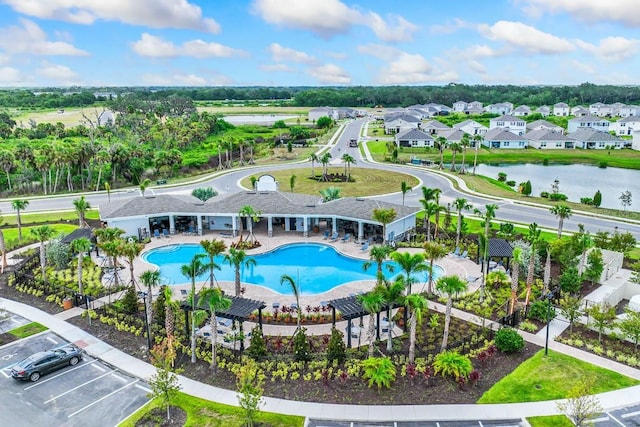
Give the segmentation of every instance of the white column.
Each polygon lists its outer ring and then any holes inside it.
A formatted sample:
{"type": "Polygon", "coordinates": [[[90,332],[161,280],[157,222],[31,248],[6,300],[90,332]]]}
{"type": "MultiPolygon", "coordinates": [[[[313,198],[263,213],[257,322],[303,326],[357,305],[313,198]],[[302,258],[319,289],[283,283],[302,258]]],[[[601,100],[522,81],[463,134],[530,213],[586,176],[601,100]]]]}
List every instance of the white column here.
{"type": "Polygon", "coordinates": [[[364,224],[362,221],[358,221],[358,241],[362,241],[364,238],[364,224]]]}
{"type": "Polygon", "coordinates": [[[269,237],[273,237],[273,227],[272,218],[271,216],[267,216],[266,218],[268,227],[268,235],[269,237]]]}
{"type": "Polygon", "coordinates": [[[175,220],[173,215],[169,215],[169,231],[171,235],[175,234],[175,220]]]}
{"type": "Polygon", "coordinates": [[[197,225],[198,235],[202,235],[203,231],[203,228],[202,217],[199,213],[197,216],[197,225]]]}
{"type": "Polygon", "coordinates": [[[285,215],[284,219],[285,223],[285,231],[290,231],[290,217],[286,217],[285,215]]]}
{"type": "Polygon", "coordinates": [[[236,237],[237,235],[238,230],[237,225],[238,217],[234,215],[233,217],[232,215],[232,233],[233,237],[236,237]]]}
{"type": "Polygon", "coordinates": [[[302,217],[303,221],[303,237],[308,237],[309,233],[308,232],[308,218],[305,216],[302,217]]]}

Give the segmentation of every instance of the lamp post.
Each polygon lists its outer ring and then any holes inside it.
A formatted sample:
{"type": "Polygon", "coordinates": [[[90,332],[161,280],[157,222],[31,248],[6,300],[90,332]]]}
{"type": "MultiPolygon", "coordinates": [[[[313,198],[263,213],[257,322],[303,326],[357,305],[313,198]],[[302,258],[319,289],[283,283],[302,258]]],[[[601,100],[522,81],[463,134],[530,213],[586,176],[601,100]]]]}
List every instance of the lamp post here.
{"type": "Polygon", "coordinates": [[[546,321],[547,319],[546,325],[546,329],[545,350],[545,356],[549,355],[548,354],[549,331],[550,320],[551,316],[551,299],[553,298],[553,294],[554,293],[550,292],[545,295],[545,297],[547,300],[547,312],[546,321]]]}

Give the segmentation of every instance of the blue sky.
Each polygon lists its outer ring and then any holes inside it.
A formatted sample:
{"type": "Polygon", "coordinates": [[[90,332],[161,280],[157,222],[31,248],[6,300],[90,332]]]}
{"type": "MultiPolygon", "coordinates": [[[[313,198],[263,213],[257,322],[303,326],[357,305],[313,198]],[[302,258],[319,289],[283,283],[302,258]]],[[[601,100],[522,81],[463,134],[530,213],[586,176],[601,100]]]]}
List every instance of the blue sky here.
{"type": "Polygon", "coordinates": [[[159,85],[184,86],[214,86],[439,85],[451,82],[474,84],[572,85],[587,82],[599,84],[639,84],[640,18],[637,0],[404,0],[400,1],[380,0],[357,1],[335,0],[0,0],[0,86],[136,86],[159,85]]]}

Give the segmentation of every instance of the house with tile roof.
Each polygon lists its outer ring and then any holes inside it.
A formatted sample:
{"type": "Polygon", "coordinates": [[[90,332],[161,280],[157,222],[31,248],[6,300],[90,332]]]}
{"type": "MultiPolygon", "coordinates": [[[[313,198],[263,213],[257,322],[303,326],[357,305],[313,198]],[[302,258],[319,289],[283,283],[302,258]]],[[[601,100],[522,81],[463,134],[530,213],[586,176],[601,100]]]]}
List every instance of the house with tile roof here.
{"type": "Polygon", "coordinates": [[[390,117],[385,116],[384,124],[385,134],[394,134],[403,132],[408,130],[413,129],[419,128],[421,124],[421,120],[413,115],[403,113],[389,116],[390,117]]]}
{"type": "Polygon", "coordinates": [[[491,104],[485,107],[484,108],[485,112],[496,114],[504,115],[511,114],[514,108],[513,104],[508,102],[503,102],[505,103],[501,103],[491,104]]]}
{"type": "Polygon", "coordinates": [[[607,149],[611,148],[615,149],[619,149],[623,148],[625,144],[624,140],[612,135],[608,132],[598,130],[591,128],[584,127],[566,135],[576,141],[575,147],[585,149],[607,149]]]}
{"type": "Polygon", "coordinates": [[[575,116],[576,117],[582,117],[590,114],[588,109],[582,106],[576,106],[571,108],[571,115],[575,116]]]}
{"type": "Polygon", "coordinates": [[[538,107],[535,111],[535,112],[540,114],[544,117],[546,117],[550,115],[551,111],[550,107],[545,105],[538,107]]]}
{"type": "Polygon", "coordinates": [[[528,115],[531,114],[531,109],[529,106],[525,105],[521,105],[521,106],[516,107],[513,111],[512,115],[516,117],[523,117],[528,115]]]}
{"type": "Polygon", "coordinates": [[[449,130],[452,128],[437,120],[429,120],[421,125],[421,129],[428,133],[432,135],[439,134],[439,132],[449,130]]]}
{"type": "Polygon", "coordinates": [[[527,147],[528,143],[528,139],[522,135],[518,135],[507,129],[503,128],[493,128],[483,135],[482,145],[491,149],[523,149],[527,147]]]}
{"type": "Polygon", "coordinates": [[[395,134],[395,142],[397,147],[428,147],[430,148],[434,146],[434,137],[428,133],[420,129],[409,129],[409,130],[395,134]]]}
{"type": "Polygon", "coordinates": [[[541,128],[539,129],[529,131],[525,136],[528,140],[528,146],[537,149],[574,149],[575,140],[559,132],[555,132],[545,128],[541,128]]]}

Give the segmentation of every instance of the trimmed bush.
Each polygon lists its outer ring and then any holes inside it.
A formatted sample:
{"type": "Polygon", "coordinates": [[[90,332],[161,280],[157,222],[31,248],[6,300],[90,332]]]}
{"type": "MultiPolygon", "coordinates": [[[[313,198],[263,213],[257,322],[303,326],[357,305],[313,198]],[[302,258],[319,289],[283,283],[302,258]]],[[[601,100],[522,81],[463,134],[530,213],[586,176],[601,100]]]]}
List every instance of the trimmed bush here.
{"type": "Polygon", "coordinates": [[[255,360],[260,360],[267,356],[267,352],[266,345],[262,331],[260,327],[257,327],[252,330],[249,347],[246,350],[245,354],[255,360]]]}
{"type": "Polygon", "coordinates": [[[437,355],[433,364],[434,374],[440,374],[444,377],[452,377],[457,381],[461,378],[467,379],[473,370],[473,367],[471,361],[468,356],[462,355],[455,351],[446,351],[437,355]]]}
{"type": "Polygon", "coordinates": [[[523,337],[516,330],[512,328],[502,328],[497,331],[495,337],[495,344],[498,349],[499,350],[505,353],[510,353],[519,352],[523,349],[525,345],[523,337]]]}
{"type": "Polygon", "coordinates": [[[308,338],[306,334],[306,328],[301,328],[295,333],[294,338],[293,348],[294,358],[297,361],[309,361],[311,358],[310,346],[308,338]]]}
{"type": "Polygon", "coordinates": [[[346,347],[344,341],[344,334],[335,327],[332,330],[331,336],[328,343],[327,350],[327,358],[329,362],[336,360],[340,363],[344,362],[346,358],[346,347]]]}
{"type": "MultiPolygon", "coordinates": [[[[547,318],[548,304],[545,300],[537,300],[532,303],[529,308],[528,313],[528,318],[530,318],[545,322],[546,322],[547,318]]],[[[552,320],[555,316],[555,309],[553,305],[549,311],[549,316],[552,320]]]]}

